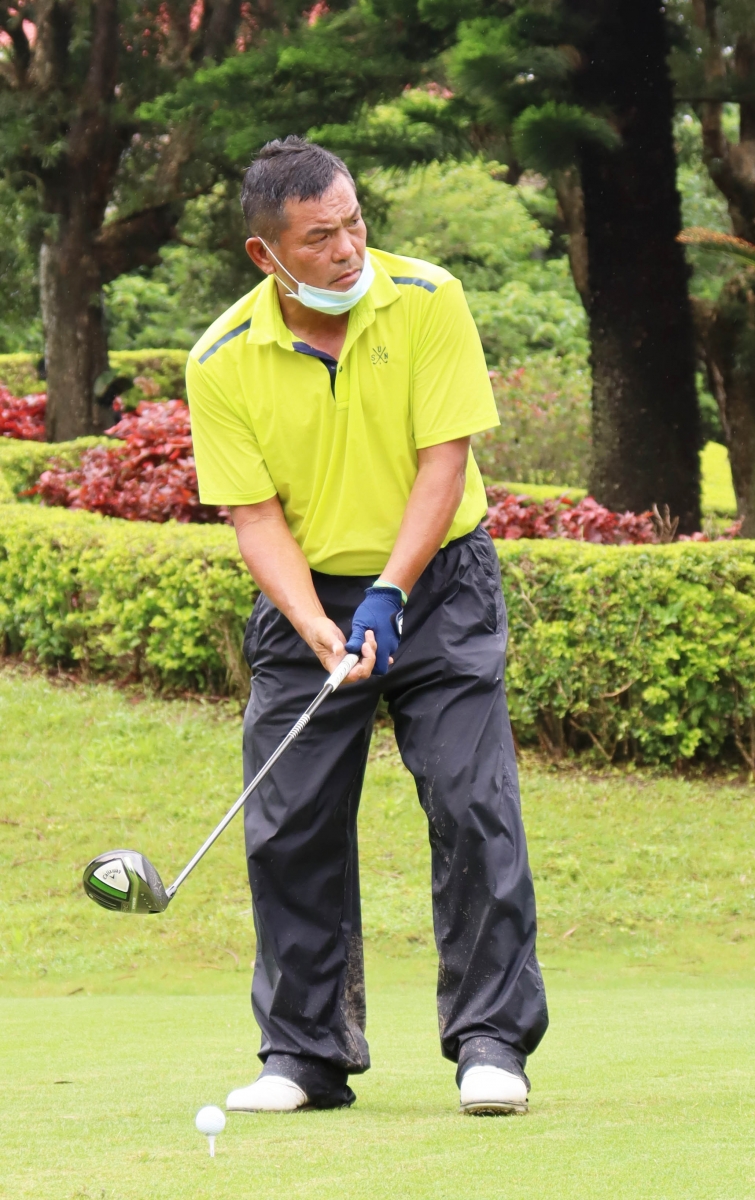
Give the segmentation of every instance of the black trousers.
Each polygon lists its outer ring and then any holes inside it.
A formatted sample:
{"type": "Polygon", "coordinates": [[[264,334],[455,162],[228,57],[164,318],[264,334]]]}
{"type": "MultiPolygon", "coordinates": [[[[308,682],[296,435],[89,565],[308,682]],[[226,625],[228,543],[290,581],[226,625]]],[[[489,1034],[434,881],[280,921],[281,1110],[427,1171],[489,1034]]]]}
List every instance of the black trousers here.
{"type": "MultiPolygon", "coordinates": [[[[406,606],[402,641],[388,675],[338,689],[246,803],[245,836],[258,942],[251,1002],[263,1036],[259,1054],[267,1069],[305,1080],[313,1091],[312,1071],[322,1066],[327,1087],[368,1069],[357,841],[357,815],[375,711],[381,693],[387,698],[402,759],[413,776],[428,822],[432,859],[432,899],[439,964],[437,1000],[443,1056],[461,1065],[485,1060],[521,1074],[549,1023],[542,979],[535,955],[535,901],[521,817],[515,756],[504,690],[506,620],[498,561],[490,537],[480,528],[440,550],[418,581],[406,606]]],[[[260,596],[246,630],[245,653],[254,677],[244,725],[244,771],[248,782],[321,687],[325,674],[314,654],[270,601],[260,596]]],[[[353,613],[373,579],[312,574],[324,609],[348,637],[353,613]]]]}

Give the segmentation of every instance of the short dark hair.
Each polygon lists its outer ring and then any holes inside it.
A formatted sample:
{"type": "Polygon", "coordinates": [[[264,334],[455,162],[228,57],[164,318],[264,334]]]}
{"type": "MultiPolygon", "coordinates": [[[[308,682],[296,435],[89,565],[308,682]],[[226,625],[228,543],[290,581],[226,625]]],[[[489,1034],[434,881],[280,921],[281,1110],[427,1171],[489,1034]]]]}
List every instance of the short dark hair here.
{"type": "Polygon", "coordinates": [[[245,172],[241,192],[241,204],[250,234],[275,241],[285,226],[285,202],[293,198],[299,200],[318,199],[329,189],[338,173],[354,182],[348,169],[342,160],[321,146],[291,134],[283,140],[277,139],[267,143],[260,151],[245,172]]]}

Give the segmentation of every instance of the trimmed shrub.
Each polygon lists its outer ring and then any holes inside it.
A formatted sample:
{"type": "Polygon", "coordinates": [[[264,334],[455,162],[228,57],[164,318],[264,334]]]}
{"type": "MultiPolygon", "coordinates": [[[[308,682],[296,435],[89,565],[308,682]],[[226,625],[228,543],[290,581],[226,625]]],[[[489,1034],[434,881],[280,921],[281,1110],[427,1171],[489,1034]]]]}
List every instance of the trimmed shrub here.
{"type": "MultiPolygon", "coordinates": [[[[122,398],[127,408],[134,408],[143,399],[186,399],[185,382],[185,371],[188,351],[157,348],[133,351],[111,351],[109,355],[110,367],[115,374],[127,376],[134,380],[134,385],[123,393],[122,398]]],[[[13,395],[17,396],[44,391],[44,386],[37,371],[38,355],[24,353],[0,355],[0,383],[4,384],[13,395]]]]}
{"type": "Polygon", "coordinates": [[[78,466],[85,451],[95,446],[112,444],[107,436],[83,438],[68,442],[51,443],[0,438],[0,503],[4,494],[7,499],[22,499],[22,493],[32,488],[53,457],[66,467],[72,469],[78,466]]]}
{"type": "Polygon", "coordinates": [[[118,374],[126,375],[134,380],[134,385],[123,393],[121,398],[126,408],[131,409],[144,399],[165,400],[178,398],[186,401],[185,374],[188,350],[147,349],[131,351],[111,351],[109,355],[110,367],[118,374]]]}
{"type": "Polygon", "coordinates": [[[0,354],[0,383],[5,385],[13,396],[23,396],[30,393],[37,393],[44,390],[44,385],[40,386],[41,377],[36,367],[41,357],[37,354],[21,352],[9,354],[0,354]]]}
{"type": "Polygon", "coordinates": [[[596,547],[579,542],[497,542],[510,621],[510,644],[507,684],[513,724],[521,741],[537,741],[553,755],[590,746],[603,760],[632,759],[647,763],[673,763],[690,758],[714,759],[735,746],[751,770],[755,770],[755,542],[687,543],[664,546],[596,547]]]}
{"type": "Polygon", "coordinates": [[[80,666],[88,673],[149,682],[159,687],[241,693],[248,690],[248,672],[240,656],[243,628],[253,603],[254,587],[239,556],[233,531],[225,526],[162,525],[106,519],[94,514],[19,505],[5,507],[0,525],[0,632],[7,653],[20,653],[44,665],[80,666]]]}
{"type": "MultiPolygon", "coordinates": [[[[630,759],[649,764],[673,764],[688,759],[711,760],[735,752],[755,771],[755,542],[610,547],[552,540],[497,543],[510,622],[508,692],[514,730],[520,742],[538,742],[552,755],[587,749],[604,761],[630,759]]],[[[248,674],[239,650],[255,589],[237,552],[233,531],[225,526],[130,523],[87,514],[17,505],[5,507],[0,525],[0,632],[6,650],[47,665],[79,666],[89,673],[150,682],[158,687],[247,694],[248,674]]]]}

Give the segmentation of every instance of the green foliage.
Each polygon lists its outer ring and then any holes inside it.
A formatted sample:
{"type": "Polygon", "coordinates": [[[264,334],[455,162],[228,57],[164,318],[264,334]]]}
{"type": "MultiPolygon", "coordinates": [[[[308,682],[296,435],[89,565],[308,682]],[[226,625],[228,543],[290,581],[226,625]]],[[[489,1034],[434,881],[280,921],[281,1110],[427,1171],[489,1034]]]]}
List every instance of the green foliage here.
{"type": "MultiPolygon", "coordinates": [[[[674,763],[687,758],[714,759],[735,750],[755,769],[755,751],[750,734],[755,713],[755,553],[753,542],[610,548],[565,542],[498,543],[511,630],[508,687],[512,718],[520,741],[540,741],[554,752],[588,748],[603,759],[628,758],[649,763],[674,763]]],[[[7,649],[48,665],[78,666],[90,673],[151,681],[155,686],[245,694],[249,675],[240,657],[241,637],[255,590],[237,553],[233,532],[223,526],[162,526],[105,520],[89,514],[6,505],[0,532],[0,630],[7,649]]]]}
{"type": "Polygon", "coordinates": [[[85,437],[70,442],[50,443],[0,438],[0,503],[23,498],[20,493],[32,487],[53,456],[70,468],[78,466],[85,450],[95,445],[108,443],[107,437],[85,437]]]}
{"type": "MultiPolygon", "coordinates": [[[[534,355],[542,355],[542,365],[537,358],[532,360],[533,373],[550,375],[553,356],[564,357],[564,365],[559,371],[565,389],[581,391],[582,376],[589,376],[587,331],[585,311],[577,296],[565,259],[544,263],[533,282],[518,281],[506,284],[498,292],[469,292],[467,298],[489,361],[493,365],[528,360],[534,355]],[[548,283],[556,285],[550,289],[541,286],[548,283]]],[[[578,412],[575,416],[577,423],[580,417],[578,412]]]]}
{"type": "MultiPolygon", "coordinates": [[[[687,229],[703,228],[718,234],[731,234],[731,221],[726,200],[715,184],[703,159],[702,129],[699,116],[685,107],[677,117],[674,130],[678,162],[677,182],[682,201],[682,224],[687,229]]],[[[736,267],[736,262],[718,250],[717,245],[710,246],[701,241],[691,240],[685,243],[687,259],[692,269],[690,289],[692,295],[708,302],[715,303],[723,286],[736,267]]],[[[722,123],[725,134],[732,140],[736,140],[736,128],[739,120],[738,105],[725,105],[722,123]]]]}
{"type": "Polygon", "coordinates": [[[222,155],[228,163],[246,164],[252,151],[271,138],[328,124],[343,126],[355,120],[365,103],[378,104],[418,79],[426,60],[434,56],[441,43],[432,30],[419,19],[414,5],[402,3],[394,8],[365,1],[323,14],[311,24],[298,11],[242,53],[215,65],[206,63],[196,74],[140,109],[141,117],[168,127],[196,121],[201,126],[203,145],[212,159],[222,155]]]}
{"type": "Polygon", "coordinates": [[[396,99],[370,107],[365,105],[355,119],[347,124],[321,124],[310,131],[310,136],[341,155],[360,176],[366,171],[377,166],[409,170],[417,165],[463,157],[469,150],[471,130],[469,121],[457,102],[450,102],[450,97],[436,83],[423,87],[409,87],[396,99]]]}
{"type": "Polygon", "coordinates": [[[494,372],[493,385],[501,426],[475,438],[475,453],[482,470],[492,479],[521,479],[532,483],[588,487],[591,446],[590,427],[591,413],[590,396],[591,386],[590,373],[583,358],[572,356],[563,359],[553,355],[541,355],[505,372],[494,372]]]}
{"type": "Polygon", "coordinates": [[[508,673],[508,691],[513,723],[521,740],[538,740],[554,754],[589,745],[604,762],[620,757],[651,763],[672,763],[691,758],[714,759],[736,748],[751,769],[755,769],[755,748],[752,737],[755,714],[755,546],[752,542],[613,548],[552,542],[528,543],[498,543],[511,631],[508,673]]]}
{"type": "MultiPolygon", "coordinates": [[[[221,182],[208,194],[188,202],[178,227],[180,242],[162,248],[160,265],[122,275],[105,287],[105,303],[108,325],[108,340],[112,350],[133,350],[158,346],[191,348],[208,326],[229,306],[254,287],[261,277],[251,263],[243,248],[246,236],[236,183],[221,182]]],[[[163,394],[171,396],[184,396],[182,381],[181,390],[163,394]]]]}
{"type": "Polygon", "coordinates": [[[40,356],[27,350],[0,354],[0,382],[6,385],[14,396],[22,396],[32,393],[40,393],[46,391],[46,384],[39,376],[37,366],[40,356]]]}
{"type": "Polygon", "coordinates": [[[146,679],[162,686],[217,692],[228,690],[245,691],[249,677],[240,657],[241,636],[255,590],[237,551],[233,532],[225,526],[156,525],[103,519],[92,514],[10,505],[4,507],[0,543],[0,631],[8,651],[21,652],[43,664],[79,665],[87,672],[146,679]]]}
{"type": "Polygon", "coordinates": [[[461,163],[435,164],[400,175],[381,171],[368,177],[371,196],[380,198],[387,212],[375,242],[385,249],[441,264],[462,280],[490,365],[546,351],[559,355],[571,355],[586,366],[588,348],[585,313],[573,284],[566,257],[547,258],[552,236],[532,214],[532,209],[548,211],[549,196],[531,185],[510,186],[501,177],[506,168],[477,159],[461,163]]]}
{"type": "MultiPolygon", "coordinates": [[[[127,407],[135,407],[137,403],[145,399],[186,399],[185,380],[187,350],[162,348],[154,349],[148,348],[113,351],[109,355],[111,369],[117,374],[140,381],[124,392],[122,397],[127,407]]],[[[14,395],[24,395],[30,392],[45,392],[46,382],[38,377],[36,355],[25,352],[0,356],[0,381],[8,387],[14,395]]]]}
{"type": "Polygon", "coordinates": [[[112,352],[109,357],[111,367],[115,372],[134,379],[134,385],[123,393],[122,398],[126,407],[131,408],[146,398],[155,400],[186,399],[185,376],[187,354],[185,350],[160,348],[156,349],[145,348],[112,352]]]}
{"type": "Polygon", "coordinates": [[[35,191],[30,187],[14,189],[6,178],[0,177],[0,293],[2,297],[0,308],[0,353],[9,353],[24,349],[33,349],[41,353],[43,342],[37,280],[37,258],[41,227],[35,208],[35,191]]]}
{"type": "Polygon", "coordinates": [[[529,166],[546,174],[576,165],[586,149],[597,146],[609,150],[616,149],[620,144],[620,137],[605,118],[592,114],[575,105],[549,101],[539,106],[531,106],[518,116],[513,124],[513,146],[518,158],[529,166]]]}
{"type": "Polygon", "coordinates": [[[457,105],[467,104],[471,118],[504,136],[511,156],[520,164],[550,176],[578,164],[587,149],[615,150],[622,142],[612,121],[608,94],[604,103],[594,95],[583,95],[582,79],[585,60],[596,57],[596,45],[610,36],[605,14],[598,8],[590,15],[575,15],[568,5],[540,0],[519,0],[492,15],[477,16],[458,25],[456,43],[447,54],[450,75],[459,95],[457,105]]]}
{"type": "Polygon", "coordinates": [[[736,517],[737,508],[728,453],[726,447],[718,442],[709,441],[701,453],[702,506],[703,512],[722,516],[736,517]]]}
{"type": "Polygon", "coordinates": [[[507,185],[501,177],[507,171],[496,164],[476,160],[469,162],[430,165],[401,176],[382,172],[369,180],[371,189],[385,198],[389,214],[380,242],[383,249],[441,264],[462,280],[466,291],[491,291],[533,272],[533,256],[549,247],[549,235],[531,216],[517,188],[507,185]]]}

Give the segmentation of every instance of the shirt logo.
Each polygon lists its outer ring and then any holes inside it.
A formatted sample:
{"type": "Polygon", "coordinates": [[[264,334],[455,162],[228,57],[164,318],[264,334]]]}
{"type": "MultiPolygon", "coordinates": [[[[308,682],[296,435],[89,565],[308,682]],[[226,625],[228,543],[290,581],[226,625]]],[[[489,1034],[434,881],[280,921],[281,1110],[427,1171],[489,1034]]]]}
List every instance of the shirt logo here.
{"type": "Polygon", "coordinates": [[[388,352],[386,347],[380,346],[375,346],[371,352],[371,360],[374,365],[380,365],[388,362],[388,352]]]}

